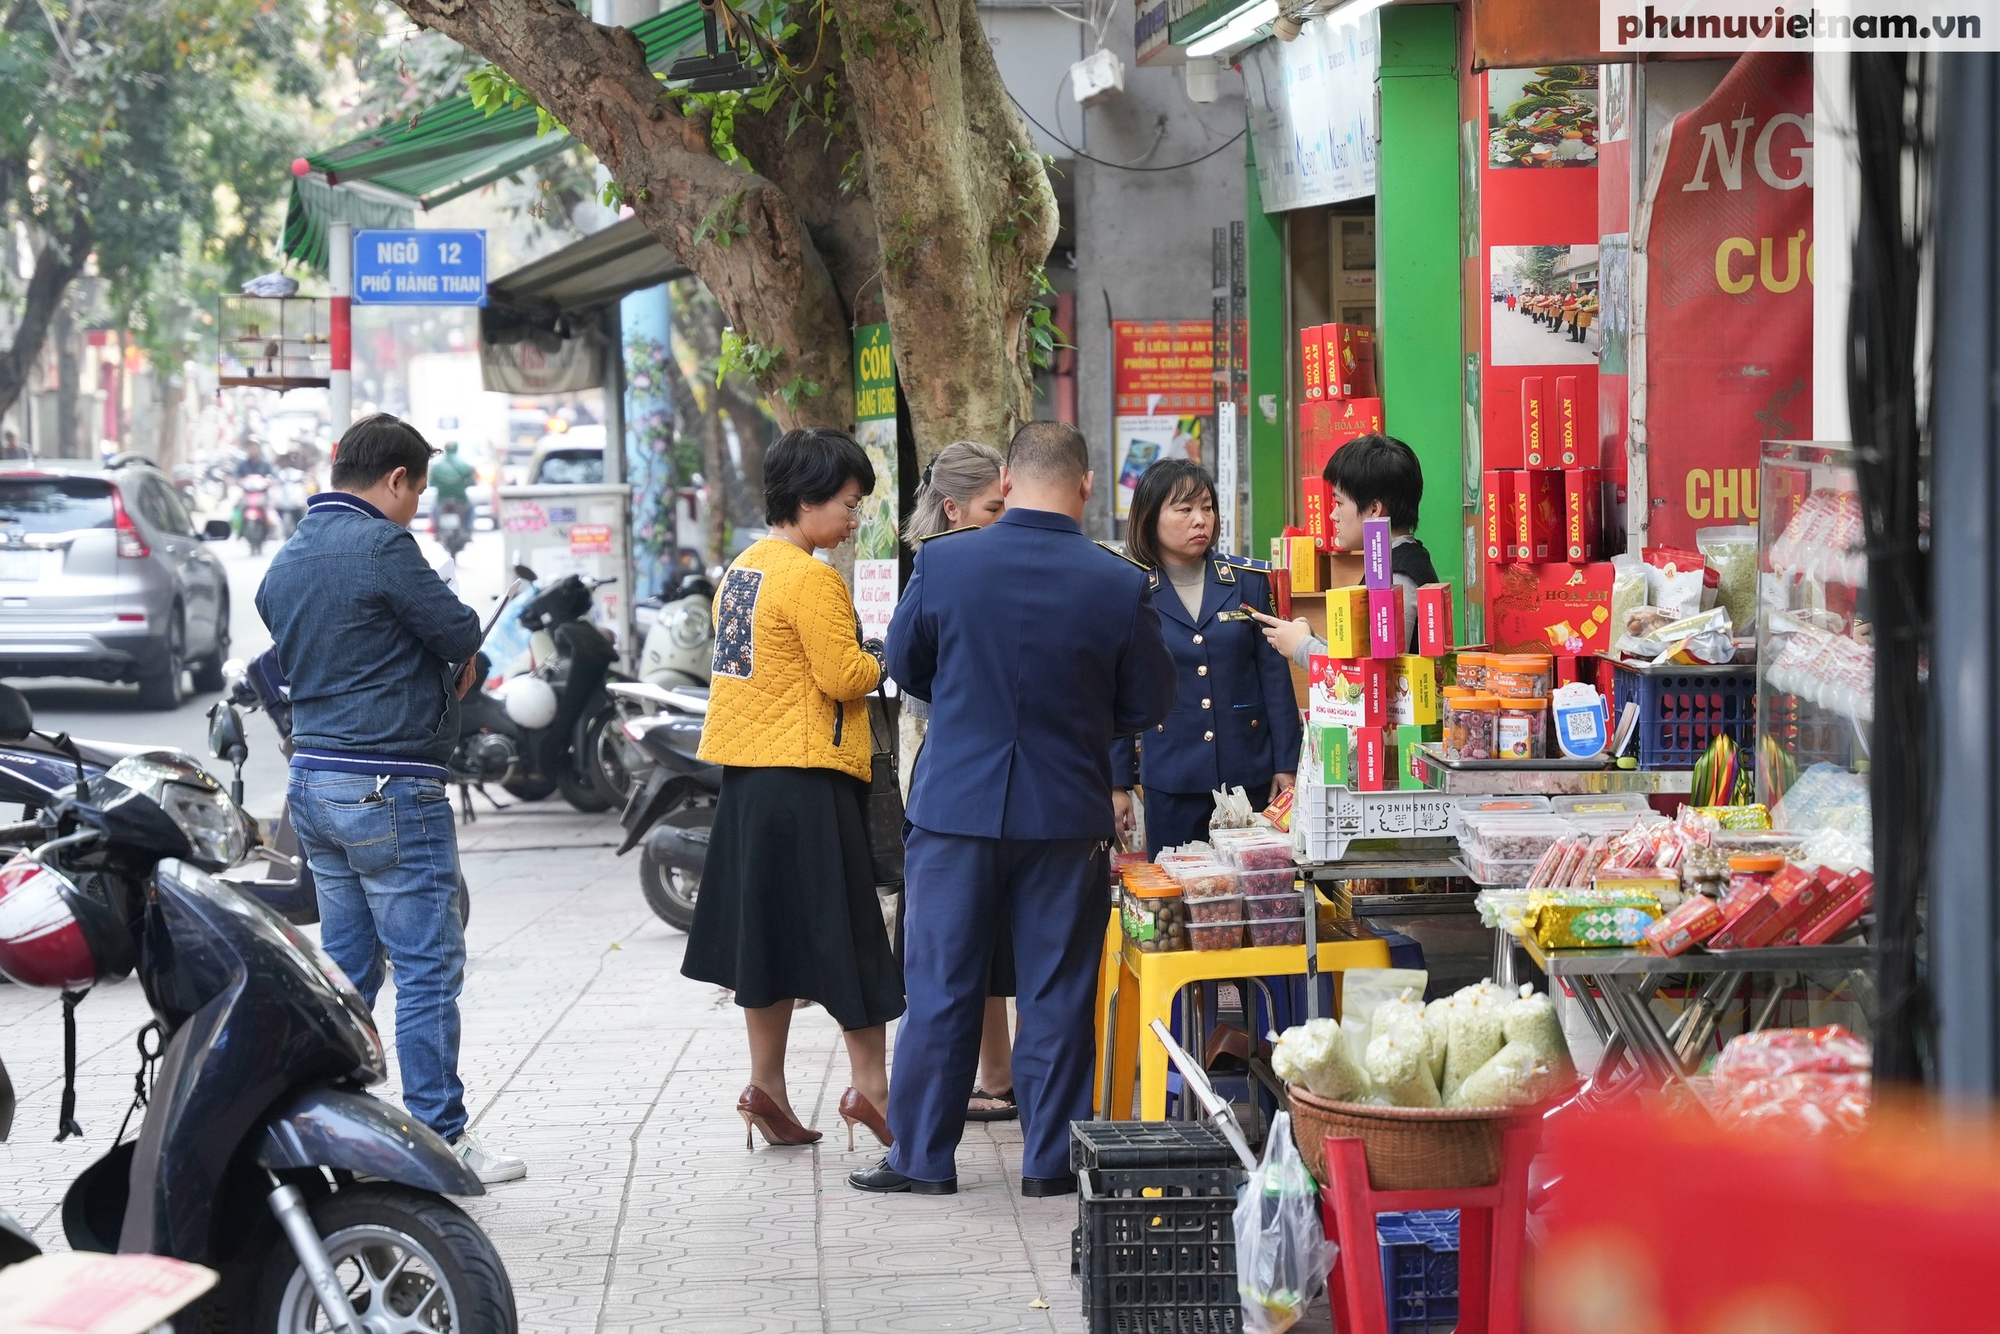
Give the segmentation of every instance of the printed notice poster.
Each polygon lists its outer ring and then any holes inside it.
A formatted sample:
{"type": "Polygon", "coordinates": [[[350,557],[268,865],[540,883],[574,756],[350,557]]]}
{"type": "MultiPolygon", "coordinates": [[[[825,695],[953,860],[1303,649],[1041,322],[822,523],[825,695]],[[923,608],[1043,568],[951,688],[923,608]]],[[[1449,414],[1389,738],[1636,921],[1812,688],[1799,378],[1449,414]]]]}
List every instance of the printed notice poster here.
{"type": "Polygon", "coordinates": [[[1163,458],[1189,458],[1213,470],[1214,462],[1204,449],[1213,418],[1212,325],[1207,319],[1182,321],[1113,321],[1115,418],[1116,518],[1125,520],[1139,476],[1151,463],[1163,458]]]}
{"type": "Polygon", "coordinates": [[[854,343],[857,413],[856,440],[867,454],[876,474],[876,486],[862,501],[855,540],[854,597],[864,639],[885,637],[899,595],[897,431],[897,388],[888,324],[865,325],[856,330],[854,343]]]}

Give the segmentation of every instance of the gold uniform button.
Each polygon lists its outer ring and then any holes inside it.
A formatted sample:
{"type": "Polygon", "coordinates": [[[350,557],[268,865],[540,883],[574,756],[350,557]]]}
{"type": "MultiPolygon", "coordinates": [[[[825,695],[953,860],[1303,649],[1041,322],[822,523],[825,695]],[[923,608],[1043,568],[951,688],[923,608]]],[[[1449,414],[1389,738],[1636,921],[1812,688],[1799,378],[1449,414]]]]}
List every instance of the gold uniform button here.
{"type": "Polygon", "coordinates": [[[1259,726],[1260,720],[1252,719],[1250,723],[1251,728],[1255,728],[1259,726]]]}
{"type": "Polygon", "coordinates": [[[1193,636],[1192,642],[1197,645],[1204,644],[1204,636],[1198,633],[1193,636]]]}
{"type": "Polygon", "coordinates": [[[1204,734],[1204,741],[1212,742],[1214,738],[1214,734],[1213,731],[1206,731],[1204,734]]]}
{"type": "Polygon", "coordinates": [[[1210,709],[1212,702],[1210,698],[1203,698],[1201,702],[1201,707],[1205,710],[1210,709]]]}
{"type": "Polygon", "coordinates": [[[1164,730],[1164,725],[1163,723],[1156,726],[1156,731],[1163,732],[1164,730]]]}
{"type": "Polygon", "coordinates": [[[1198,676],[1206,676],[1209,670],[1207,665],[1204,664],[1197,667],[1197,672],[1198,676]]]}

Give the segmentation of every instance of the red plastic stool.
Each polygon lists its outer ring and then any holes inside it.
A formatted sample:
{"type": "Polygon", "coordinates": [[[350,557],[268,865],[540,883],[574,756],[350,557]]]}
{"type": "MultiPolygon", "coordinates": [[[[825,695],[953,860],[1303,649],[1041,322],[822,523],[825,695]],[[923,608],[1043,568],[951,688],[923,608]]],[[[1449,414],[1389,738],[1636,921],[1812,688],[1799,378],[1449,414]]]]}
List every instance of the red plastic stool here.
{"type": "Polygon", "coordinates": [[[1501,1173],[1496,1184],[1477,1188],[1377,1191],[1370,1185],[1363,1144],[1358,1138],[1326,1137],[1325,1156],[1328,1180],[1321,1192],[1323,1223],[1328,1237],[1340,1246],[1327,1286],[1335,1324],[1342,1334],[1387,1334],[1388,1323],[1375,1226],[1377,1213],[1453,1209],[1460,1210],[1459,1307],[1457,1334],[1522,1334],[1522,1270],[1524,1261],[1529,1167],[1538,1143],[1539,1126],[1526,1124],[1503,1131],[1501,1173]]]}

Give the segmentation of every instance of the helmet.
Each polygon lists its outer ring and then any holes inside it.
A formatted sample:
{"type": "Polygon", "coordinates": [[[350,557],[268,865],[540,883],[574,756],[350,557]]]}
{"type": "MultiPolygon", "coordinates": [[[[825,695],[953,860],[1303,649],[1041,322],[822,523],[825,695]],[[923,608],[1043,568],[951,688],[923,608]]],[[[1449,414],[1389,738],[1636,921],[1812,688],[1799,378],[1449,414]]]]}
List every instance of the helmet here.
{"type": "Polygon", "coordinates": [[[61,873],[24,855],[0,868],[0,971],[20,985],[75,990],[129,972],[135,961],[135,945],[120,913],[110,904],[88,894],[61,873]]]}
{"type": "Polygon", "coordinates": [[[507,716],[521,727],[533,730],[547,727],[554,721],[557,711],[557,699],[553,688],[538,676],[524,675],[509,680],[501,688],[500,694],[507,716]]]}

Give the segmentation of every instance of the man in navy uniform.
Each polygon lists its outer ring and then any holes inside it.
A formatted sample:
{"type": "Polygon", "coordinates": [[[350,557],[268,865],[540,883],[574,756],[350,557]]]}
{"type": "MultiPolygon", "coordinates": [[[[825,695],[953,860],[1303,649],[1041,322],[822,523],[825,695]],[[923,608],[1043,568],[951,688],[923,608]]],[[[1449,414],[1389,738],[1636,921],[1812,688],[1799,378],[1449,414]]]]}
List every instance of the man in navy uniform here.
{"type": "Polygon", "coordinates": [[[955,1193],[955,1156],[973,1083],[983,1017],[984,979],[1001,913],[1012,925],[1018,983],[1014,1073],[1024,1129],[1023,1194],[1056,1195],[1076,1189],[1068,1158],[1069,1122],[1090,1116],[1096,981],[1109,900],[1106,848],[1114,833],[1110,742],[1158,724],[1174,705],[1175,675],[1142,567],[1084,537],[1079,523],[1094,484],[1082,435],[1060,422],[1034,422],[1017,432],[1007,454],[1008,509],[993,525],[945,534],[922,545],[888,635],[888,671],[905,692],[931,702],[931,725],[912,780],[905,866],[905,981],[909,1005],[899,1030],[888,1117],[895,1145],[882,1163],[849,1176],[859,1190],[955,1193]]]}

